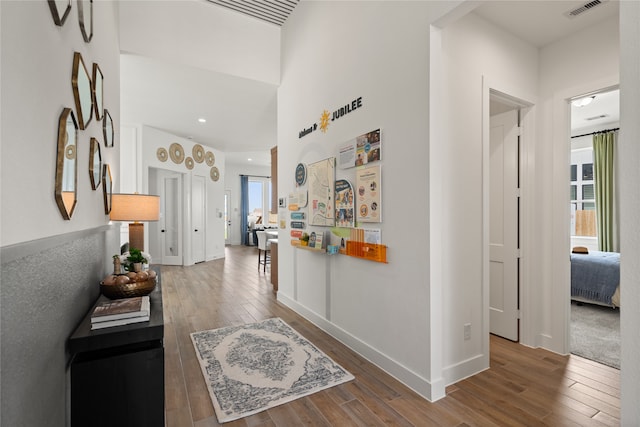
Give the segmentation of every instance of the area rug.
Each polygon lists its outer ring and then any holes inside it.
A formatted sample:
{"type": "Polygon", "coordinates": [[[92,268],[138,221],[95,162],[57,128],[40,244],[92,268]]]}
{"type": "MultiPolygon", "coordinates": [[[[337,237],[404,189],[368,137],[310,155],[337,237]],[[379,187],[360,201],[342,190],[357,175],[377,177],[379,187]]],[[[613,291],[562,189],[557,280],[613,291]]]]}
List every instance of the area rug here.
{"type": "Polygon", "coordinates": [[[619,369],[620,365],[620,310],[602,306],[584,303],[579,304],[572,300],[571,312],[570,350],[573,354],[619,369]]]}
{"type": "Polygon", "coordinates": [[[218,420],[222,423],[242,418],[351,380],[353,376],[318,349],[279,318],[273,318],[261,322],[192,333],[191,336],[218,420]]]}

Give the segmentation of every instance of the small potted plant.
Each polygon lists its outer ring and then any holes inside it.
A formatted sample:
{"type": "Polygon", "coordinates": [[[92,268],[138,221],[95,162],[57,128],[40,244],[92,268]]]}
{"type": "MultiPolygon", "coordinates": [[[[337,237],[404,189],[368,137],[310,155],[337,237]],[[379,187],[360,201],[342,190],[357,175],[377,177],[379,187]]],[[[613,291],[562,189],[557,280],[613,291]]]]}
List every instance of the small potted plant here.
{"type": "Polygon", "coordinates": [[[304,232],[300,238],[301,244],[301,246],[308,246],[309,239],[310,237],[308,233],[304,232]]]}
{"type": "Polygon", "coordinates": [[[131,248],[128,255],[126,259],[128,263],[125,268],[129,271],[133,271],[138,272],[142,270],[142,264],[147,263],[147,260],[139,249],[131,248]]]}

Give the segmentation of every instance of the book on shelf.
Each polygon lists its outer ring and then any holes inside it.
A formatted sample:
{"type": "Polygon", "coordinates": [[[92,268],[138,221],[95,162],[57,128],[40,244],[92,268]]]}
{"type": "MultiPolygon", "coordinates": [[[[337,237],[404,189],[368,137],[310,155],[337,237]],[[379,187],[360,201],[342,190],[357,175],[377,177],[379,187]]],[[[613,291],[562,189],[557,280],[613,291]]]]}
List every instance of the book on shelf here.
{"type": "Polygon", "coordinates": [[[91,330],[106,328],[117,326],[119,326],[136,323],[149,321],[150,318],[148,314],[144,316],[132,317],[119,319],[108,321],[92,323],[91,330]]]}
{"type": "Polygon", "coordinates": [[[148,321],[150,312],[150,303],[149,296],[144,296],[140,297],[134,297],[102,302],[97,305],[94,310],[91,317],[92,329],[94,325],[102,323],[128,319],[135,319],[140,322],[139,318],[145,317],[148,321]]]}

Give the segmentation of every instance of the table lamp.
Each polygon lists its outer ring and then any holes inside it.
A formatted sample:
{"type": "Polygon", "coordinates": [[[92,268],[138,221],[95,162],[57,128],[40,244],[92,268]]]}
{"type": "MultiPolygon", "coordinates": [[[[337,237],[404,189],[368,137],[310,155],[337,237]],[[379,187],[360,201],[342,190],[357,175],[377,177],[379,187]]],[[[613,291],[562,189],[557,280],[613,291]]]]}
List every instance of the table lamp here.
{"type": "Polygon", "coordinates": [[[144,251],[144,225],[140,221],[159,221],[159,216],[160,196],[136,194],[112,194],[112,208],[110,214],[110,219],[114,221],[133,221],[129,226],[129,247],[144,251]]]}

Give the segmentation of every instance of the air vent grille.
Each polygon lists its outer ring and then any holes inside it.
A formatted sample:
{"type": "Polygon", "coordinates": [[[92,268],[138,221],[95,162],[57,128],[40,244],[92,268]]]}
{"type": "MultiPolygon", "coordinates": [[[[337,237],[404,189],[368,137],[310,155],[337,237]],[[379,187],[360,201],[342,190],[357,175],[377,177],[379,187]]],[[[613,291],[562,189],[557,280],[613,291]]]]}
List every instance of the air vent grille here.
{"type": "Polygon", "coordinates": [[[295,7],[297,6],[299,0],[207,0],[210,2],[246,15],[280,26],[282,26],[295,7]]]}
{"type": "Polygon", "coordinates": [[[603,114],[594,116],[590,117],[584,119],[587,121],[591,121],[601,119],[608,117],[608,115],[606,114],[603,114]]]}
{"type": "Polygon", "coordinates": [[[610,0],[593,0],[567,12],[564,13],[565,16],[569,18],[573,18],[604,3],[610,0]]]}

